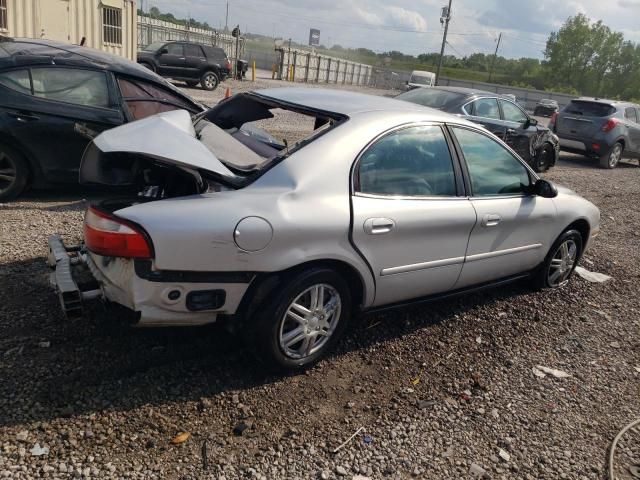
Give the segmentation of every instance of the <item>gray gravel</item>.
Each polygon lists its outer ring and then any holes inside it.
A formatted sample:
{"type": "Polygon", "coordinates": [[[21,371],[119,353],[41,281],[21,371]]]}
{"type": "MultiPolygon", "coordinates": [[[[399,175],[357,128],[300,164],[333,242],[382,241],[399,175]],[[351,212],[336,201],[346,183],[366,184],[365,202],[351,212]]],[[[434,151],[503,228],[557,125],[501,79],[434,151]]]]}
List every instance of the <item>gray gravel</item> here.
{"type": "MultiPolygon", "coordinates": [[[[0,478],[279,479],[389,478],[603,479],[606,450],[621,427],[640,416],[640,303],[638,292],[640,249],[640,168],[627,163],[612,171],[598,170],[594,162],[568,155],[546,177],[575,189],[602,209],[602,233],[581,265],[614,278],[606,284],[592,284],[576,277],[567,288],[552,292],[533,292],[523,285],[363,318],[355,324],[335,354],[302,376],[276,377],[262,374],[246,351],[221,328],[134,330],[119,325],[117,313],[96,308],[86,320],[65,321],[49,288],[44,256],[47,235],[61,231],[68,240],[80,239],[84,197],[94,200],[105,194],[82,190],[32,194],[0,209],[0,478]],[[532,369],[537,365],[564,370],[570,378],[536,377],[532,369]],[[170,442],[180,431],[192,434],[186,442],[175,445],[170,442]],[[336,453],[332,452],[362,426],[363,431],[336,453]]],[[[620,447],[620,478],[631,480],[627,467],[638,459],[639,432],[630,432],[620,447]]],[[[234,92],[251,84],[233,82],[234,92]]],[[[213,94],[189,90],[210,99],[213,94]]]]}

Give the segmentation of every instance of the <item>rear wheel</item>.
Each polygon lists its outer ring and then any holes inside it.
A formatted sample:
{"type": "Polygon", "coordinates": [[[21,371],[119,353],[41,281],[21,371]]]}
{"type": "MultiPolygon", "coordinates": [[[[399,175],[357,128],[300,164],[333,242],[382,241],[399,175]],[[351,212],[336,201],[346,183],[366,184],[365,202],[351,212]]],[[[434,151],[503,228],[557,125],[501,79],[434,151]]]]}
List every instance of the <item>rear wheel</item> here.
{"type": "Polygon", "coordinates": [[[313,268],[291,276],[286,280],[286,286],[263,306],[247,326],[245,338],[253,352],[272,367],[281,370],[302,370],[314,364],[327,354],[340,338],[350,320],[351,312],[351,296],[349,288],[341,276],[335,271],[325,268],[313,268]]]}
{"type": "Polygon", "coordinates": [[[211,91],[218,87],[219,81],[218,76],[214,72],[208,71],[203,74],[200,82],[203,89],[211,91]]]}
{"type": "Polygon", "coordinates": [[[542,173],[547,171],[553,163],[553,157],[555,153],[553,148],[550,144],[546,143],[542,147],[539,152],[533,160],[532,168],[538,173],[542,173]]]}
{"type": "Polygon", "coordinates": [[[623,145],[618,141],[611,149],[609,152],[600,158],[600,164],[601,168],[612,169],[616,167],[622,158],[623,153],[624,149],[623,145]]]}
{"type": "Polygon", "coordinates": [[[21,194],[27,185],[29,177],[29,168],[27,162],[21,154],[12,148],[0,143],[0,202],[14,199],[21,194]]]}
{"type": "Polygon", "coordinates": [[[537,288],[557,288],[565,286],[568,283],[580,257],[583,248],[582,241],[582,237],[579,231],[573,229],[569,229],[562,234],[554,243],[543,263],[534,276],[534,286],[537,288]]]}

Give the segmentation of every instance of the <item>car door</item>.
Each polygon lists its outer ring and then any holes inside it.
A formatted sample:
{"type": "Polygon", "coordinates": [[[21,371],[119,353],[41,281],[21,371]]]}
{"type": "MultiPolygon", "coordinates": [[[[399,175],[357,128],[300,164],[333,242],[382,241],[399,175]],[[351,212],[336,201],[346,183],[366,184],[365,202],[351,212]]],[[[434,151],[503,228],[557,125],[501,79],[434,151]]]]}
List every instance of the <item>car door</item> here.
{"type": "Polygon", "coordinates": [[[207,61],[201,46],[193,44],[184,44],[185,62],[185,71],[184,76],[195,79],[200,77],[200,73],[206,65],[207,61]]]}
{"type": "Polygon", "coordinates": [[[504,140],[506,135],[506,127],[503,123],[497,98],[479,98],[464,105],[463,110],[470,120],[474,122],[482,125],[489,131],[500,138],[504,140]]]}
{"type": "Polygon", "coordinates": [[[542,262],[553,241],[553,227],[556,210],[552,200],[530,194],[534,175],[508,148],[483,132],[455,125],[451,130],[463,156],[470,187],[470,202],[475,210],[477,219],[470,235],[464,266],[455,288],[462,288],[516,275],[533,269],[542,262]]]}
{"type": "Polygon", "coordinates": [[[627,107],[624,112],[626,129],[627,131],[627,141],[625,147],[626,153],[636,156],[640,155],[640,124],[638,120],[637,111],[634,107],[627,107]]]}
{"type": "Polygon", "coordinates": [[[46,179],[53,182],[77,182],[77,173],[82,155],[89,141],[102,131],[123,123],[123,114],[114,103],[112,96],[112,80],[109,73],[104,71],[52,66],[17,69],[0,73],[0,83],[11,91],[3,97],[2,128],[28,156],[36,161],[46,179]]]}
{"type": "Polygon", "coordinates": [[[184,45],[181,43],[169,43],[160,50],[158,58],[158,73],[163,76],[174,77],[180,77],[184,76],[185,64],[184,45]]]}
{"type": "Polygon", "coordinates": [[[531,145],[535,143],[535,137],[538,133],[537,122],[532,122],[528,115],[522,109],[512,102],[500,99],[499,101],[503,120],[506,128],[504,141],[513,149],[529,164],[532,158],[531,145]]]}
{"type": "Polygon", "coordinates": [[[376,283],[375,305],[383,305],[446,291],[453,287],[460,274],[470,232],[476,221],[475,211],[463,194],[460,168],[451,154],[443,128],[439,125],[424,125],[403,127],[387,133],[370,145],[359,158],[354,167],[352,206],[353,210],[352,241],[371,267],[376,283]]]}

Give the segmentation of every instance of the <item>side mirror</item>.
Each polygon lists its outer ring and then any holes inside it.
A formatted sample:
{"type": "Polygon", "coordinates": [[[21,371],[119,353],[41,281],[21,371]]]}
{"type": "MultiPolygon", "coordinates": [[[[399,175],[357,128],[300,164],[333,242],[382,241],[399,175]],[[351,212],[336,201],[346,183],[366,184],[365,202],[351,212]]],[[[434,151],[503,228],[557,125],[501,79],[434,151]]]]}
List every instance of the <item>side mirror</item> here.
{"type": "Polygon", "coordinates": [[[526,123],[528,127],[529,126],[536,126],[538,125],[538,121],[534,118],[529,117],[526,123]]]}
{"type": "Polygon", "coordinates": [[[533,186],[533,193],[538,196],[545,198],[554,198],[558,196],[558,191],[556,187],[553,183],[543,179],[539,179],[533,186]]]}
{"type": "Polygon", "coordinates": [[[404,83],[408,86],[409,85],[409,81],[408,80],[404,83]]]}
{"type": "Polygon", "coordinates": [[[160,48],[159,54],[166,54],[168,53],[168,49],[166,48],[162,48],[161,50],[160,48]]]}

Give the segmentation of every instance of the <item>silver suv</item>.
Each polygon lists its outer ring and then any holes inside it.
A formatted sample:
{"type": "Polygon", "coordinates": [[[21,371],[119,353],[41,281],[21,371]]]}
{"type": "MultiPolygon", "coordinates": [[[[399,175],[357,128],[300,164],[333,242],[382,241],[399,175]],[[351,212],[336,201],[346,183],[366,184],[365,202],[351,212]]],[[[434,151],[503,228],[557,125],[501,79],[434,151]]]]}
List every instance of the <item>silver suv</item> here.
{"type": "Polygon", "coordinates": [[[549,126],[559,138],[561,150],[569,152],[582,154],[599,159],[601,168],[614,169],[623,157],[640,159],[640,106],[631,103],[593,98],[580,98],[571,101],[561,112],[552,116],[549,126]]]}

